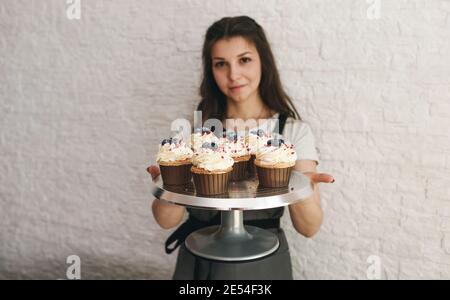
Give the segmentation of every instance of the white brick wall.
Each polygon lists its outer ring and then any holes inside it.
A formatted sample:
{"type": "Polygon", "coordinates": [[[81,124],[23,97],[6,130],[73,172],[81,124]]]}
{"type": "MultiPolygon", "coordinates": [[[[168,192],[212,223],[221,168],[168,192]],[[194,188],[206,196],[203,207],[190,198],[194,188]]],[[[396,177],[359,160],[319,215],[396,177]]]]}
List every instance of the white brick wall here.
{"type": "Polygon", "coordinates": [[[381,0],[380,19],[367,18],[368,3],[363,0],[273,1],[118,1],[82,0],[81,20],[67,20],[65,0],[1,0],[0,5],[0,200],[0,278],[65,278],[66,257],[72,254],[81,256],[81,278],[171,278],[176,255],[166,256],[162,245],[169,232],[158,228],[151,215],[148,177],[145,171],[157,149],[157,143],[169,130],[168,124],[175,118],[190,118],[198,100],[197,89],[200,78],[200,53],[203,36],[208,25],[223,16],[248,14],[256,19],[266,30],[273,47],[285,87],[294,98],[302,117],[311,124],[321,151],[320,169],[336,176],[336,183],[322,187],[322,199],[326,217],[322,230],[311,241],[294,233],[287,217],[283,221],[291,245],[295,279],[365,279],[368,266],[367,259],[372,254],[380,257],[382,278],[395,279],[450,278],[450,0],[381,0]]]}

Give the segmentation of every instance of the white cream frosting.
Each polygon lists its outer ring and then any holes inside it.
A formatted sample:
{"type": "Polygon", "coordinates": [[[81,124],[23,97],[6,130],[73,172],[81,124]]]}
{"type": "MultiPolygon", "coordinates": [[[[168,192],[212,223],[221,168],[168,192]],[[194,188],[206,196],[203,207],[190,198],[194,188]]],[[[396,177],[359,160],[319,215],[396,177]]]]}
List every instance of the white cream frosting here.
{"type": "Polygon", "coordinates": [[[279,163],[290,163],[294,164],[297,159],[297,155],[294,146],[288,143],[287,144],[283,144],[279,147],[265,145],[264,147],[259,148],[256,154],[256,159],[258,159],[261,164],[268,165],[273,165],[279,163]]]}
{"type": "Polygon", "coordinates": [[[234,162],[233,158],[226,153],[223,149],[214,150],[207,148],[200,148],[200,150],[194,154],[193,159],[193,165],[200,168],[205,169],[209,171],[214,171],[225,170],[233,166],[234,162]]]}
{"type": "Polygon", "coordinates": [[[238,137],[236,141],[228,140],[224,139],[224,148],[227,153],[232,157],[237,157],[246,156],[250,154],[248,146],[245,141],[244,137],[238,137]]]}
{"type": "Polygon", "coordinates": [[[165,143],[164,145],[160,145],[159,150],[157,154],[156,160],[159,164],[159,162],[171,162],[180,161],[188,159],[191,159],[193,155],[193,151],[182,141],[176,143],[165,143]]]}
{"type": "Polygon", "coordinates": [[[191,136],[192,149],[195,151],[197,151],[202,148],[203,143],[209,143],[213,142],[219,144],[219,138],[211,132],[207,134],[205,132],[204,134],[198,133],[193,133],[191,136]]]}
{"type": "Polygon", "coordinates": [[[271,136],[267,134],[265,134],[262,136],[261,137],[255,134],[251,133],[250,132],[246,139],[250,154],[251,154],[255,155],[259,149],[265,146],[266,142],[270,139],[271,139],[271,136]]]}

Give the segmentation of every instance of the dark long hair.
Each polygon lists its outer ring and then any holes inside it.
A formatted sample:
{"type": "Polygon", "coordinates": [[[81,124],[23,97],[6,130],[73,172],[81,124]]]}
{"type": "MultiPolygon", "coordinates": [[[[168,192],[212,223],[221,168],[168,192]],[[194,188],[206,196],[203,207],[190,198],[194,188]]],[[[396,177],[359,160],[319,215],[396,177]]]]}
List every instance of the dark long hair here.
{"type": "Polygon", "coordinates": [[[202,111],[202,117],[203,121],[212,118],[222,120],[226,113],[227,105],[226,97],[219,88],[213,76],[211,51],[213,46],[218,40],[240,36],[244,38],[255,45],[261,60],[262,71],[259,92],[263,101],[270,109],[279,113],[295,119],[301,119],[291,100],[282,87],[279,74],[276,66],[274,57],[268,41],[262,27],[251,18],[246,16],[240,16],[236,17],[226,17],[212,24],[207,30],[204,42],[202,54],[203,68],[203,76],[200,88],[201,101],[196,110],[202,111]]]}

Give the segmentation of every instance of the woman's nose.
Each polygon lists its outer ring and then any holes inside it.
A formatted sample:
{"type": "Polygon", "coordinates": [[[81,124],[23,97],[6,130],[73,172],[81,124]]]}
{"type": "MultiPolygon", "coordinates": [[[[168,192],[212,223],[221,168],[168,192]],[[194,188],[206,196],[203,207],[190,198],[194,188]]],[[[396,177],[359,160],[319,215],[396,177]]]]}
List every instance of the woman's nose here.
{"type": "Polygon", "coordinates": [[[229,76],[230,80],[234,81],[240,77],[241,76],[241,72],[239,66],[235,65],[231,65],[229,69],[229,76]]]}

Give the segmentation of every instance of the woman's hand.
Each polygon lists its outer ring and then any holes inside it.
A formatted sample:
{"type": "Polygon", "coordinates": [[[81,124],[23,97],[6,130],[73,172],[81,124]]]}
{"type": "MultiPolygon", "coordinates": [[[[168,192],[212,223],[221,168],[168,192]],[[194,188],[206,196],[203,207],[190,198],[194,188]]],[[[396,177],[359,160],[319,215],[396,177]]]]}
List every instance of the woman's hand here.
{"type": "Polygon", "coordinates": [[[316,165],[317,165],[315,161],[307,160],[301,160],[296,162],[295,170],[300,172],[309,177],[312,185],[313,193],[310,197],[298,203],[289,205],[290,216],[294,227],[298,232],[306,237],[313,237],[319,230],[323,220],[323,212],[320,203],[319,183],[332,183],[335,181],[333,175],[322,173],[317,173],[316,165]]]}
{"type": "Polygon", "coordinates": [[[324,173],[310,172],[304,172],[303,174],[309,177],[311,181],[312,184],[315,185],[319,183],[334,183],[335,181],[334,177],[332,175],[324,173]]]}
{"type": "MultiPolygon", "coordinates": [[[[185,212],[185,208],[181,206],[161,201],[158,199],[154,199],[152,206],[152,211],[156,221],[161,227],[165,229],[169,229],[174,227],[178,225],[182,220],[185,212]]],[[[147,172],[151,175],[153,182],[156,182],[156,180],[160,175],[160,171],[159,167],[155,165],[152,165],[147,168],[147,172]]]]}
{"type": "Polygon", "coordinates": [[[154,183],[160,174],[160,171],[158,167],[159,166],[153,165],[152,165],[147,168],[147,172],[151,174],[152,179],[154,183]]]}

